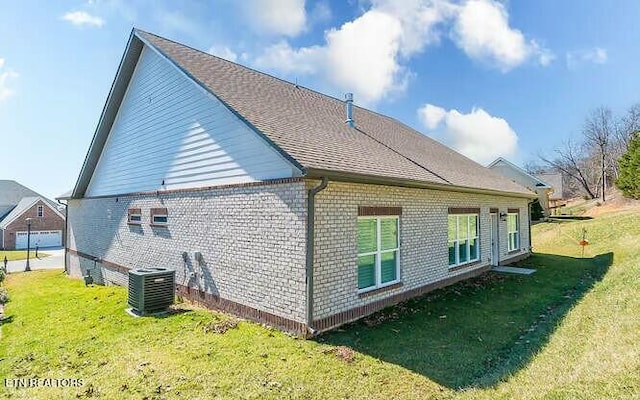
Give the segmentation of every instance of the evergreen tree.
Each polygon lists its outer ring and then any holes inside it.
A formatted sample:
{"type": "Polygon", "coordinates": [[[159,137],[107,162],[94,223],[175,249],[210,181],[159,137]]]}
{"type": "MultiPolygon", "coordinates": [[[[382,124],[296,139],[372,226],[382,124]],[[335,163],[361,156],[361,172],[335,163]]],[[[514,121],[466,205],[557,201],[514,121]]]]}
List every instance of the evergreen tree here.
{"type": "Polygon", "coordinates": [[[616,182],[616,186],[622,191],[625,196],[637,199],[640,199],[640,135],[636,133],[630,141],[628,147],[627,152],[619,159],[619,176],[616,182]]]}
{"type": "Polygon", "coordinates": [[[537,199],[532,203],[531,210],[531,216],[532,220],[536,221],[540,220],[544,218],[543,209],[538,199],[537,199]]]}

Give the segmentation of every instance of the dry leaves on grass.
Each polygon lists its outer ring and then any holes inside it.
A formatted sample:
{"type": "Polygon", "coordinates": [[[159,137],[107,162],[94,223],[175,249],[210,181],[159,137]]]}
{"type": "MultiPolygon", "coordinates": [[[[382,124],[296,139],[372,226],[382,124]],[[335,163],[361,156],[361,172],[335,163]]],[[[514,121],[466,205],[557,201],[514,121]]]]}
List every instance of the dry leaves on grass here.
{"type": "Polygon", "coordinates": [[[338,346],[327,349],[323,350],[323,354],[328,354],[333,353],[336,357],[340,359],[346,363],[352,363],[355,359],[355,352],[350,348],[346,346],[338,346]]]}
{"type": "Polygon", "coordinates": [[[178,304],[173,304],[175,305],[172,305],[168,308],[167,313],[169,315],[177,315],[185,313],[192,312],[193,310],[182,305],[178,304]]]}
{"type": "Polygon", "coordinates": [[[414,311],[402,305],[398,305],[393,308],[375,313],[365,318],[363,322],[366,326],[371,327],[379,325],[387,321],[394,321],[398,320],[401,316],[409,313],[409,310],[414,311]]]}
{"type": "Polygon", "coordinates": [[[219,320],[214,320],[207,323],[204,327],[204,333],[210,333],[223,334],[232,329],[237,329],[238,321],[234,319],[226,319],[221,321],[219,320]]]}
{"type": "MultiPolygon", "coordinates": [[[[458,296],[464,296],[468,295],[470,290],[477,290],[482,289],[496,285],[505,281],[507,277],[503,275],[495,273],[486,273],[474,278],[460,282],[455,285],[430,293],[416,299],[412,299],[398,304],[389,308],[375,313],[366,317],[361,321],[368,327],[374,327],[382,324],[388,321],[395,321],[404,316],[417,313],[424,309],[424,302],[434,302],[448,293],[452,293],[458,296]]],[[[439,318],[446,318],[446,316],[442,316],[439,318]]]]}

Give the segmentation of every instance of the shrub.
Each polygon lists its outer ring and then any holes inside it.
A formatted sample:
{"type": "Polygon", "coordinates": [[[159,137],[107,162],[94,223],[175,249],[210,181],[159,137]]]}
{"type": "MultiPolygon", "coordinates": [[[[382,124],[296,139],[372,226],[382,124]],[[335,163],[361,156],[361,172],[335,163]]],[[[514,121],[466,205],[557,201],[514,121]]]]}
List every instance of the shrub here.
{"type": "Polygon", "coordinates": [[[0,304],[4,304],[8,302],[9,302],[10,298],[9,299],[9,294],[6,288],[0,287],[0,304]]]}
{"type": "Polygon", "coordinates": [[[5,271],[1,266],[0,269],[0,285],[2,284],[6,277],[6,273],[5,271]]]}
{"type": "Polygon", "coordinates": [[[540,220],[544,218],[543,209],[538,199],[534,201],[531,207],[531,219],[535,221],[540,220]]]}

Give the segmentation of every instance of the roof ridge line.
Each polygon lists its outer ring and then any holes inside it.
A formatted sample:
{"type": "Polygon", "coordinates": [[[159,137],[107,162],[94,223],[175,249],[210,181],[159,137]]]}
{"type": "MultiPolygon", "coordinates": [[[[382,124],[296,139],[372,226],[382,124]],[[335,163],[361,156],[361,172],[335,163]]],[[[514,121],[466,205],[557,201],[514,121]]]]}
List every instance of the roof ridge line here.
{"type": "MultiPolygon", "coordinates": [[[[343,104],[344,101],[338,98],[302,85],[297,84],[278,77],[243,64],[231,61],[215,55],[165,37],[149,32],[140,29],[134,28],[134,31],[138,31],[142,33],[151,35],[202,54],[206,56],[212,57],[245,69],[258,74],[295,87],[304,89],[314,94],[343,104]]],[[[378,116],[391,122],[399,124],[418,135],[423,136],[447,148],[447,146],[435,139],[413,128],[399,119],[359,105],[354,104],[354,107],[364,111],[378,116]]],[[[364,134],[388,148],[414,164],[446,182],[452,184],[450,181],[392,148],[379,141],[363,131],[364,134]]],[[[197,80],[196,80],[201,86],[205,86],[197,80]]]]}
{"type": "Polygon", "coordinates": [[[357,131],[362,133],[371,139],[397,154],[419,167],[423,169],[433,175],[439,178],[450,185],[454,185],[452,182],[436,173],[405,155],[388,145],[370,135],[366,132],[358,127],[354,127],[357,131]]]}
{"type": "MultiPolygon", "coordinates": [[[[341,99],[300,84],[295,83],[249,66],[232,61],[196,48],[156,34],[146,31],[140,29],[134,28],[134,31],[140,32],[146,34],[152,35],[156,37],[197,52],[223,61],[245,69],[290,85],[307,90],[317,95],[343,103],[345,102],[341,99]]],[[[354,104],[354,106],[360,109],[377,115],[396,122],[402,123],[402,122],[393,117],[386,115],[374,110],[364,107],[360,105],[354,104]]]]}
{"type": "Polygon", "coordinates": [[[527,176],[543,184],[548,187],[552,187],[548,183],[541,179],[528,172],[523,168],[501,156],[495,160],[487,166],[488,169],[492,169],[491,167],[501,161],[505,162],[507,165],[512,167],[518,171],[523,173],[527,176]]]}

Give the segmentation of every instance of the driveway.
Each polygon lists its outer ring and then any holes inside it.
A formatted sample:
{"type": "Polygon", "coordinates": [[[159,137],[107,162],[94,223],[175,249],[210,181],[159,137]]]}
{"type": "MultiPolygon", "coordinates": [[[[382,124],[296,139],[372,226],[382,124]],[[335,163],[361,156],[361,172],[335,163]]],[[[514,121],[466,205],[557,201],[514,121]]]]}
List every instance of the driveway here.
{"type": "MultiPolygon", "coordinates": [[[[30,264],[30,268],[33,270],[48,269],[60,269],[64,268],[64,248],[58,247],[59,248],[39,249],[39,255],[48,253],[49,257],[35,258],[35,251],[31,251],[30,264]]],[[[16,272],[24,272],[26,265],[26,260],[18,260],[16,261],[9,261],[7,264],[7,270],[9,273],[16,272]]]]}

